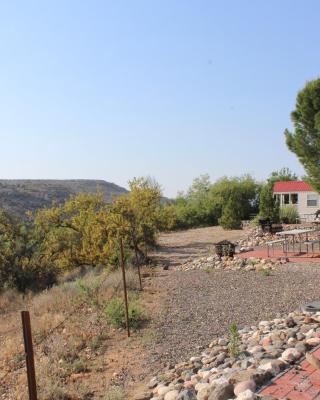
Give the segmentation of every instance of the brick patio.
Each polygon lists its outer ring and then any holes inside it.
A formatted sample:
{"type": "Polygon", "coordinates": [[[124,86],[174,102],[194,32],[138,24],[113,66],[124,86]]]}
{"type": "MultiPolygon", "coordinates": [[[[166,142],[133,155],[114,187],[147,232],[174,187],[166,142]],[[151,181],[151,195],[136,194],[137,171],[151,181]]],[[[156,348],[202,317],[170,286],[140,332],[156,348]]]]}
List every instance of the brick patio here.
{"type": "MultiPolygon", "coordinates": [[[[285,398],[289,400],[320,400],[320,370],[317,370],[305,360],[300,363],[300,369],[292,368],[278,378],[276,378],[272,383],[262,390],[259,394],[265,396],[270,395],[277,399],[281,399],[285,398]]],[[[320,360],[320,348],[312,353],[320,360]]]]}
{"type": "Polygon", "coordinates": [[[237,254],[237,257],[243,258],[245,259],[253,257],[254,258],[270,259],[279,258],[284,258],[284,257],[288,258],[290,262],[307,263],[316,263],[320,264],[320,253],[313,253],[315,254],[309,253],[310,254],[304,253],[301,254],[290,252],[287,257],[282,250],[276,249],[274,252],[270,249],[270,256],[268,257],[266,248],[259,248],[252,251],[237,254]]]}

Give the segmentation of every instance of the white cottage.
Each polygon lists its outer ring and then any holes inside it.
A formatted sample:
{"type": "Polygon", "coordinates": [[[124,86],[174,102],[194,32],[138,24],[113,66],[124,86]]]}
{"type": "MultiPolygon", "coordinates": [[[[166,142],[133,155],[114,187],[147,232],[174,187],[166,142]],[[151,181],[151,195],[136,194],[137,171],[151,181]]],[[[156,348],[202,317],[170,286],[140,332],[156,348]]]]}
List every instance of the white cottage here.
{"type": "Polygon", "coordinates": [[[299,214],[301,220],[310,221],[314,219],[314,215],[316,211],[320,208],[320,195],[316,192],[313,189],[309,184],[303,181],[283,181],[279,182],[276,182],[273,188],[273,192],[278,201],[279,201],[280,207],[286,205],[290,204],[295,205],[299,214]]]}

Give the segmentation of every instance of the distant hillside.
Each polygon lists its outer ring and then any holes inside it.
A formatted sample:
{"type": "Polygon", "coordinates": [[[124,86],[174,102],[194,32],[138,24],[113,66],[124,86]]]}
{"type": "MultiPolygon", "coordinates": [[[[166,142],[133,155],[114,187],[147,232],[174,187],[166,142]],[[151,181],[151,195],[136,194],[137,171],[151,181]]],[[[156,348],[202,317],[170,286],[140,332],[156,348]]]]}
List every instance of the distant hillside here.
{"type": "Polygon", "coordinates": [[[106,202],[110,202],[112,195],[118,196],[127,192],[126,189],[115,184],[101,180],[0,180],[0,208],[4,208],[11,212],[24,217],[27,210],[33,211],[41,207],[51,206],[53,202],[57,203],[61,203],[72,195],[82,192],[96,192],[98,187],[104,193],[106,202]]]}

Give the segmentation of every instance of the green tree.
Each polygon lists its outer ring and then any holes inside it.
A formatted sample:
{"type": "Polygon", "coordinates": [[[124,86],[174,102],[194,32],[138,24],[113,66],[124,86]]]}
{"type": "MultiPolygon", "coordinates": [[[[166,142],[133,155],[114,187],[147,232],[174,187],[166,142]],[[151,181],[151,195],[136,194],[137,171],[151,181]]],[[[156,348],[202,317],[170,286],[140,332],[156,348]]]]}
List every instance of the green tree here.
{"type": "Polygon", "coordinates": [[[141,252],[149,246],[154,246],[157,234],[160,230],[169,229],[173,222],[173,214],[170,208],[164,207],[161,203],[161,188],[157,183],[149,178],[136,178],[129,182],[130,192],[116,199],[112,208],[112,211],[123,217],[126,226],[125,230],[125,234],[128,238],[130,245],[134,250],[136,254],[141,252]]]}
{"type": "Polygon", "coordinates": [[[272,172],[270,177],[269,180],[273,180],[273,182],[282,181],[293,181],[298,180],[298,178],[297,174],[292,171],[287,167],[284,167],[279,170],[274,171],[272,172]]]}
{"type": "Polygon", "coordinates": [[[219,224],[225,229],[240,229],[241,227],[241,214],[242,216],[241,204],[236,194],[232,194],[229,198],[224,208],[221,216],[219,219],[219,224]]]}
{"type": "Polygon", "coordinates": [[[260,197],[259,216],[262,218],[269,218],[276,222],[279,220],[279,208],[275,198],[274,199],[273,191],[274,181],[267,181],[263,186],[260,193],[260,197]]]}
{"type": "Polygon", "coordinates": [[[274,184],[279,181],[288,181],[297,180],[298,176],[288,168],[285,167],[277,171],[273,171],[270,176],[266,182],[262,187],[260,192],[259,211],[259,216],[263,218],[271,218],[274,222],[278,222],[279,218],[279,205],[274,196],[273,191],[274,184]]]}
{"type": "Polygon", "coordinates": [[[228,205],[229,199],[233,202],[237,201],[237,202],[235,219],[249,219],[250,215],[257,212],[258,204],[258,195],[260,187],[254,179],[249,175],[244,175],[246,176],[232,178],[224,177],[220,179],[215,183],[212,186],[210,190],[210,202],[217,219],[221,218],[225,209],[228,205]]]}
{"type": "Polygon", "coordinates": [[[44,261],[54,263],[59,270],[71,269],[77,266],[86,265],[91,265],[93,266],[106,264],[109,257],[113,250],[110,245],[109,237],[110,233],[107,216],[110,207],[104,201],[103,194],[81,193],[72,197],[61,205],[48,208],[37,211],[34,217],[34,229],[36,236],[43,239],[39,249],[42,255],[44,261]]]}
{"type": "Polygon", "coordinates": [[[161,189],[157,183],[147,178],[137,178],[130,182],[130,192],[114,200],[112,204],[107,204],[104,200],[103,193],[82,193],[71,197],[63,203],[49,208],[43,208],[33,214],[29,213],[29,223],[22,223],[4,211],[0,209],[0,287],[12,286],[22,290],[29,288],[33,289],[50,286],[55,280],[56,276],[67,270],[86,265],[95,266],[119,265],[119,240],[122,239],[126,253],[132,253],[133,249],[136,254],[146,252],[147,247],[155,244],[156,236],[161,229],[168,229],[172,225],[174,216],[171,208],[162,206],[161,189]]]}
{"type": "Polygon", "coordinates": [[[56,280],[56,272],[53,264],[49,262],[43,263],[42,255],[39,251],[40,240],[35,236],[31,223],[21,223],[16,217],[11,215],[6,210],[0,210],[0,288],[11,288],[15,287],[19,290],[24,291],[29,288],[34,290],[44,288],[53,284],[56,280]]]}
{"type": "Polygon", "coordinates": [[[291,117],[294,127],[294,131],[290,132],[287,128],[285,131],[286,142],[289,149],[296,154],[299,160],[303,166],[308,176],[310,184],[318,191],[320,191],[320,78],[306,83],[305,87],[298,93],[296,100],[296,105],[295,110],[291,113],[291,117]]]}
{"type": "MultiPolygon", "coordinates": [[[[175,228],[187,228],[201,226],[216,225],[222,216],[230,198],[237,198],[238,203],[235,210],[234,219],[238,221],[239,219],[249,219],[251,214],[258,212],[258,201],[259,185],[250,175],[246,175],[239,178],[233,178],[223,177],[213,184],[210,183],[208,175],[203,175],[194,180],[190,188],[185,195],[180,193],[173,205],[176,217],[176,221],[175,228]]],[[[233,213],[230,204],[226,213],[233,213]]],[[[232,224],[239,226],[239,222],[232,224]]]]}

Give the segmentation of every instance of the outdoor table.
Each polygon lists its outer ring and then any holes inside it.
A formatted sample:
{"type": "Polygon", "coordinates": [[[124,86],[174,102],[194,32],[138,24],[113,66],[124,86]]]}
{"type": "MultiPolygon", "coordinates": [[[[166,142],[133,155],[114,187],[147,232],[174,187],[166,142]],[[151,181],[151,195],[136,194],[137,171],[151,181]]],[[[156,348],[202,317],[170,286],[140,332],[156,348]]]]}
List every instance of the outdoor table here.
{"type": "Polygon", "coordinates": [[[320,221],[316,220],[314,220],[313,222],[312,220],[312,225],[314,228],[314,230],[319,231],[320,229],[320,221]]]}
{"type": "MultiPolygon", "coordinates": [[[[301,237],[304,233],[306,235],[306,239],[308,242],[308,234],[317,230],[314,229],[294,229],[292,230],[284,231],[276,233],[276,235],[281,236],[283,236],[285,239],[286,241],[287,237],[292,236],[293,250],[294,252],[295,248],[295,238],[297,235],[300,239],[299,244],[299,253],[301,253],[301,237]]],[[[286,243],[285,249],[286,249],[285,253],[287,257],[288,250],[288,247],[289,243],[286,243]]]]}

